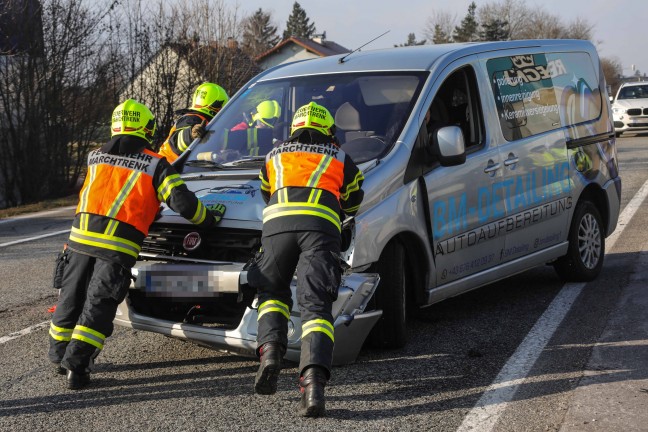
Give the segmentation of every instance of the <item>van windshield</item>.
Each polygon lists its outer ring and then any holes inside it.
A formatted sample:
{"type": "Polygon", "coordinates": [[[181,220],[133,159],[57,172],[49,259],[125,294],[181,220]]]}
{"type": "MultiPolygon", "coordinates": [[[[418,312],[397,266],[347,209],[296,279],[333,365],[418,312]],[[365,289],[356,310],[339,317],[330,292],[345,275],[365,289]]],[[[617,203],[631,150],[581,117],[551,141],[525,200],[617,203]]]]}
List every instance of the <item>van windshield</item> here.
{"type": "Polygon", "coordinates": [[[424,72],[403,73],[368,73],[302,76],[254,83],[237,97],[226,104],[222,111],[208,128],[208,133],[187,157],[183,172],[191,172],[213,169],[235,169],[261,165],[265,156],[277,142],[287,139],[290,134],[290,125],[294,112],[303,105],[314,102],[327,108],[335,120],[337,137],[343,150],[358,164],[383,156],[388,151],[399,136],[417,98],[426,77],[424,72]]]}

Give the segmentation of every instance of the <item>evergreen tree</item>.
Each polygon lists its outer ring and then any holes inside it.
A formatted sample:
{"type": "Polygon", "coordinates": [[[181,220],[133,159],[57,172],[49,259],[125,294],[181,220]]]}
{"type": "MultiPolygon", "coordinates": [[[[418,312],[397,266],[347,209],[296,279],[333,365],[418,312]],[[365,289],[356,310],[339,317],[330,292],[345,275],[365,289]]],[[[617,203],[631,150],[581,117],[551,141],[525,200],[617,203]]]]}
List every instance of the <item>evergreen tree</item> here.
{"type": "Polygon", "coordinates": [[[411,34],[408,34],[407,42],[405,44],[395,45],[393,46],[395,47],[414,46],[421,45],[425,44],[426,40],[418,41],[416,41],[416,38],[414,33],[409,33],[411,34]]]}
{"type": "Polygon", "coordinates": [[[270,49],[281,40],[277,34],[277,27],[271,25],[271,15],[259,8],[255,13],[244,21],[243,40],[242,47],[243,51],[252,57],[255,57],[270,49]]]}
{"type": "Polygon", "coordinates": [[[449,35],[442,29],[441,25],[435,23],[434,28],[434,32],[433,36],[432,41],[435,44],[439,44],[450,43],[451,39],[449,35]]]}
{"type": "Polygon", "coordinates": [[[482,29],[480,36],[482,41],[498,41],[509,40],[510,36],[510,28],[507,21],[502,21],[499,19],[495,19],[489,22],[482,23],[482,29]]]}
{"type": "Polygon", "coordinates": [[[454,31],[453,38],[455,42],[468,42],[478,40],[479,36],[478,29],[479,25],[476,19],[476,13],[475,15],[476,5],[474,1],[469,5],[467,15],[463,19],[460,26],[456,26],[454,31]]]}
{"type": "Polygon", "coordinates": [[[293,5],[293,10],[287,21],[283,35],[283,39],[286,39],[292,36],[301,37],[309,39],[315,34],[316,29],[314,23],[310,23],[305,11],[297,1],[293,5]]]}

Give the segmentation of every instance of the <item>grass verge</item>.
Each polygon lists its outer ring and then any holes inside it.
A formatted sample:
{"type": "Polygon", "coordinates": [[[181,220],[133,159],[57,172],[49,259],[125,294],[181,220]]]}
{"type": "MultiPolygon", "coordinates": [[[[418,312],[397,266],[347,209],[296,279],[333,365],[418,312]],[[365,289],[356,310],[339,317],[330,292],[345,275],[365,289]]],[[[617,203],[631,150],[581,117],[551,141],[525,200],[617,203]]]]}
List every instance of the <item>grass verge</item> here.
{"type": "Polygon", "coordinates": [[[3,219],[23,214],[37,212],[55,208],[76,205],[78,202],[78,194],[68,196],[49,200],[40,201],[40,202],[29,204],[4,209],[0,209],[0,219],[3,219]]]}

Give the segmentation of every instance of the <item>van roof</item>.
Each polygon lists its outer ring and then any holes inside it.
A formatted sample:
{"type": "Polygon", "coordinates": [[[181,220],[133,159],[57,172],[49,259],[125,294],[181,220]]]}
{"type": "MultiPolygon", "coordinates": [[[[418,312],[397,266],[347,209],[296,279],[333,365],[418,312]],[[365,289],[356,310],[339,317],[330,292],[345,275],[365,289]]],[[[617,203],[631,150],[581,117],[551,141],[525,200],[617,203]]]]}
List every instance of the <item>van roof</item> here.
{"type": "Polygon", "coordinates": [[[269,80],[284,77],[362,71],[421,71],[430,70],[432,66],[437,60],[444,58],[449,62],[461,57],[479,53],[529,47],[530,48],[545,47],[549,50],[554,51],[563,49],[596,52],[593,46],[589,41],[577,40],[518,40],[514,41],[458,43],[391,48],[361,51],[290,63],[276,66],[268,70],[259,77],[259,81],[269,80]],[[345,60],[340,64],[340,58],[345,60]]]}

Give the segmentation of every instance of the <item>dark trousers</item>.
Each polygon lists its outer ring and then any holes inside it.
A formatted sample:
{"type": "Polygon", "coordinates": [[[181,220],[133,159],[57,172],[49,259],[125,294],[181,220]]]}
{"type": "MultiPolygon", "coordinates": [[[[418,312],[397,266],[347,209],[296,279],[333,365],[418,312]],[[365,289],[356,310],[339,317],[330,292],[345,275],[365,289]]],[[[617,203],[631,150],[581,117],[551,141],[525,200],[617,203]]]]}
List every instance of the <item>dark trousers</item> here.
{"type": "Polygon", "coordinates": [[[117,307],[125,298],[130,282],[130,270],[121,265],[73,251],[68,249],[67,263],[63,271],[62,286],[56,310],[53,316],[50,328],[50,337],[49,360],[60,364],[67,369],[80,373],[88,372],[92,361],[101,350],[105,341],[113,332],[113,322],[117,307]]]}
{"type": "Polygon", "coordinates": [[[330,374],[334,342],[333,331],[332,303],[336,300],[341,277],[341,270],[338,258],[340,251],[340,237],[317,231],[299,231],[274,234],[262,237],[262,251],[256,262],[248,271],[248,284],[257,289],[260,308],[259,314],[257,342],[259,347],[268,342],[277,342],[286,348],[287,344],[287,326],[288,320],[284,314],[274,311],[261,315],[261,306],[267,302],[278,301],[288,306],[288,312],[292,307],[290,285],[296,270],[297,274],[297,300],[301,314],[302,334],[306,333],[302,340],[300,362],[300,374],[309,366],[321,366],[330,374]]]}

